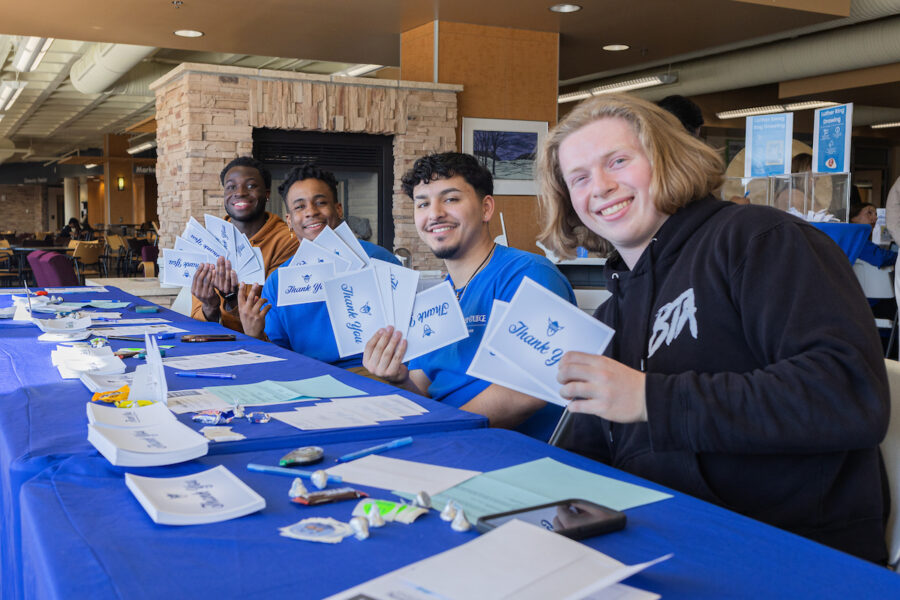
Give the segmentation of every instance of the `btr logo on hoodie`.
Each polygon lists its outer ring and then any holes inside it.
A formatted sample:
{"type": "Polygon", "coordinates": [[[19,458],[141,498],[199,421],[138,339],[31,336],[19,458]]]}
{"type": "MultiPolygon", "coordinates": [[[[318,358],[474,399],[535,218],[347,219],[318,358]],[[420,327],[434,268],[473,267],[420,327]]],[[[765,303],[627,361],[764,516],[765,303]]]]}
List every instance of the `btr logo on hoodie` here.
{"type": "Polygon", "coordinates": [[[698,328],[696,318],[696,308],[694,300],[694,288],[689,288],[673,301],[663,306],[657,311],[648,346],[648,358],[653,356],[656,351],[664,342],[668,347],[672,342],[684,329],[685,325],[689,325],[689,331],[694,339],[698,339],[698,328]]]}

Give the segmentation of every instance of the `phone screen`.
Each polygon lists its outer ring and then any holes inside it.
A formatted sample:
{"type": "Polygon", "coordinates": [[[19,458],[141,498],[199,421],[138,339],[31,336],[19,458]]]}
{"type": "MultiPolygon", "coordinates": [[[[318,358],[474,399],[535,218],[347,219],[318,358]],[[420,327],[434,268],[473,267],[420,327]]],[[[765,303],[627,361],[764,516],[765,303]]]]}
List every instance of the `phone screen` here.
{"type": "Polygon", "coordinates": [[[564,502],[555,505],[540,507],[534,509],[507,515],[495,517],[490,520],[491,525],[495,527],[514,519],[533,524],[555,532],[575,529],[587,526],[593,526],[599,522],[617,518],[619,513],[601,506],[577,502],[564,502]]]}

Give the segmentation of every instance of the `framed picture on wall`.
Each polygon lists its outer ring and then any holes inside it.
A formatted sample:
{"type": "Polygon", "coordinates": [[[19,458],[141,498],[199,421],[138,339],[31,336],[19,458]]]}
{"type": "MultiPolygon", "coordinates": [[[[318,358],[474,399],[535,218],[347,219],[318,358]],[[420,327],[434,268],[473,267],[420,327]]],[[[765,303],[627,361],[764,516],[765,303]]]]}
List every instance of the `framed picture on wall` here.
{"type": "Polygon", "coordinates": [[[494,176],[494,194],[499,195],[537,195],[537,186],[535,180],[537,151],[548,131],[548,122],[499,119],[463,118],[462,137],[463,152],[474,155],[494,176]]]}

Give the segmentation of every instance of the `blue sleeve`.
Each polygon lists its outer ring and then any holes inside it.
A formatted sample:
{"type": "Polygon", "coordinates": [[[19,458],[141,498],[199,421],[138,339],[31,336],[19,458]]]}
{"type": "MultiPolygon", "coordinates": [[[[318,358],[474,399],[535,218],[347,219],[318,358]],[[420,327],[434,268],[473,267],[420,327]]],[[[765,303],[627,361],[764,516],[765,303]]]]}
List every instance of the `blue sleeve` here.
{"type": "Polygon", "coordinates": [[[370,257],[394,264],[399,266],[401,263],[392,253],[380,246],[361,240],[360,243],[366,253],[370,257]]]}
{"type": "Polygon", "coordinates": [[[509,302],[525,276],[538,284],[574,304],[576,303],[574,292],[570,283],[556,267],[548,262],[548,264],[534,263],[525,268],[518,271],[508,281],[497,296],[501,301],[509,302]]]}
{"type": "Polygon", "coordinates": [[[271,307],[266,315],[264,331],[269,341],[287,349],[292,349],[288,333],[284,330],[281,320],[281,309],[276,305],[277,301],[278,269],[275,269],[265,281],[262,293],[262,297],[267,300],[271,307]]]}
{"type": "Polygon", "coordinates": [[[859,259],[880,268],[886,265],[894,264],[899,253],[889,250],[883,249],[871,242],[867,242],[863,247],[859,255],[859,259]]]}

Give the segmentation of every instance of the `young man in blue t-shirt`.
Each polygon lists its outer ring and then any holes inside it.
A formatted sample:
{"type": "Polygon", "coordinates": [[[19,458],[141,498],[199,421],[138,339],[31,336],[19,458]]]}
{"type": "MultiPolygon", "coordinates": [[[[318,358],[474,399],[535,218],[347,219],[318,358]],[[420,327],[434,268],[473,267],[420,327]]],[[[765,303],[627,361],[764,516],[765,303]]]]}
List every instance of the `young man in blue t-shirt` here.
{"type": "MultiPolygon", "coordinates": [[[[241,286],[238,297],[239,309],[244,332],[248,335],[269,341],[307,356],[344,368],[360,367],[362,355],[340,358],[334,337],[325,301],[277,307],[278,273],[277,269],[265,280],[265,285],[241,286]]],[[[337,182],[333,174],[310,165],[293,168],[279,188],[287,210],[286,220],[297,239],[315,240],[326,225],[334,229],[343,221],[343,207],[337,200],[337,182]]],[[[361,245],[368,256],[396,264],[400,263],[389,251],[360,239],[361,245]]],[[[289,264],[289,259],[280,266],[289,264]]]]}
{"type": "Polygon", "coordinates": [[[398,332],[389,327],[378,332],[367,344],[362,363],[370,372],[406,389],[488,417],[492,426],[516,429],[540,439],[548,438],[561,412],[560,407],[465,374],[483,336],[494,299],[509,301],[525,276],[574,303],[574,293],[569,283],[554,265],[544,257],[494,243],[489,232],[489,223],[494,210],[492,174],[471,155],[450,152],[421,157],[402,179],[404,192],[414,201],[414,218],[418,234],[438,258],[443,259],[469,329],[468,338],[411,361],[409,368],[402,363],[407,343],[398,332]]]}

